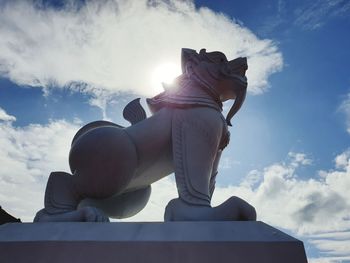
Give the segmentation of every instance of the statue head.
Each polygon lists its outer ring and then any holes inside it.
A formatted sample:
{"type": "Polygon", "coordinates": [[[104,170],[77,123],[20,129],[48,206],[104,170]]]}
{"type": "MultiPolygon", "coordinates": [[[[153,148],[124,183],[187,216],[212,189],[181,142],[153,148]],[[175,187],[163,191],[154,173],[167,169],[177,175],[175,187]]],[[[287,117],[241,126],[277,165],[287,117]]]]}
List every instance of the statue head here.
{"type": "Polygon", "coordinates": [[[247,85],[247,80],[245,73],[248,68],[247,63],[247,59],[244,57],[240,57],[230,61],[228,61],[224,53],[218,51],[210,52],[206,52],[206,49],[201,49],[198,54],[195,50],[183,48],[182,50],[181,63],[183,73],[192,76],[205,86],[205,87],[214,97],[218,98],[222,101],[233,99],[235,100],[233,105],[227,115],[226,120],[227,124],[232,127],[231,120],[241,107],[246,97],[247,85]]]}

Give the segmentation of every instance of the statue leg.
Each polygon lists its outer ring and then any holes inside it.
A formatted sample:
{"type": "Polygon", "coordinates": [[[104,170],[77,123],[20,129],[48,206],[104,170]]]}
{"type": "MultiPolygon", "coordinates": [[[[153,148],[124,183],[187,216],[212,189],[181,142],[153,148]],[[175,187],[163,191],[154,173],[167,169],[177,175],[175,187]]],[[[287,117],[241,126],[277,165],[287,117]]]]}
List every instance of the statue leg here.
{"type": "Polygon", "coordinates": [[[95,207],[99,209],[105,213],[109,217],[119,219],[123,218],[127,218],[135,215],[143,209],[147,204],[151,194],[151,186],[148,187],[126,192],[124,193],[114,195],[110,197],[104,199],[88,198],[83,199],[79,204],[78,208],[89,207],[95,207]]]}
{"type": "Polygon", "coordinates": [[[176,183],[178,188],[179,198],[169,202],[166,209],[164,219],[167,221],[179,221],[194,220],[198,221],[227,220],[255,220],[256,216],[255,209],[245,201],[237,197],[232,197],[218,207],[211,207],[211,197],[214,190],[216,173],[221,153],[219,149],[224,127],[223,121],[219,112],[206,108],[198,108],[194,109],[178,110],[174,111],[172,137],[173,135],[173,151],[176,183]]]}
{"type": "Polygon", "coordinates": [[[210,183],[214,162],[218,151],[218,147],[221,137],[223,123],[221,122],[220,113],[208,108],[195,108],[193,109],[187,109],[183,110],[179,109],[175,110],[173,115],[172,130],[173,151],[175,178],[180,199],[189,204],[204,206],[210,206],[210,200],[211,196],[210,189],[210,183]]]}
{"type": "Polygon", "coordinates": [[[86,207],[76,210],[78,204],[81,198],[76,189],[75,182],[76,176],[63,172],[52,172],[49,177],[45,193],[45,208],[39,211],[34,218],[34,222],[56,222],[79,221],[91,221],[89,222],[99,221],[104,222],[110,220],[100,211],[93,207],[86,207]]]}
{"type": "Polygon", "coordinates": [[[110,197],[114,195],[123,193],[131,179],[137,166],[137,153],[135,147],[125,132],[118,128],[111,126],[93,129],[81,136],[73,144],[70,153],[69,161],[74,175],[63,172],[52,172],[49,178],[45,194],[45,208],[38,213],[34,221],[103,221],[109,220],[103,212],[96,208],[90,207],[77,207],[81,200],[85,198],[94,198],[101,199],[110,197]]]}

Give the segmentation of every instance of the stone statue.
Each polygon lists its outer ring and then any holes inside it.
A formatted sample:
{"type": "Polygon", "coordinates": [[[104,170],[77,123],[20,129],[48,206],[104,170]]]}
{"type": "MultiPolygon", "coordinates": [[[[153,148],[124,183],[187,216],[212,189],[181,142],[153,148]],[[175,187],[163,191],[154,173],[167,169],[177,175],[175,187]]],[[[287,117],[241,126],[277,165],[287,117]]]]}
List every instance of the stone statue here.
{"type": "Polygon", "coordinates": [[[217,207],[211,207],[211,199],[214,189],[220,155],[229,142],[228,126],[231,126],[231,119],[240,108],[246,96],[247,82],[245,75],[247,68],[246,58],[239,58],[229,61],[222,52],[207,52],[203,48],[199,53],[191,49],[182,49],[182,75],[176,78],[173,84],[164,86],[165,91],[146,101],[153,115],[148,118],[138,99],[128,103],[123,112],[123,117],[132,124],[126,128],[108,121],[98,121],[87,124],[79,130],[73,139],[69,156],[71,174],[64,172],[52,172],[48,180],[45,196],[45,208],[39,211],[33,221],[38,222],[63,221],[109,221],[108,217],[117,218],[126,218],[134,215],[143,209],[148,201],[151,191],[151,184],[174,172],[179,197],[170,201],[166,208],[164,219],[168,221],[256,220],[256,212],[252,206],[238,197],[232,197],[217,207]],[[225,119],[222,114],[222,102],[231,99],[236,100],[225,119]]]}

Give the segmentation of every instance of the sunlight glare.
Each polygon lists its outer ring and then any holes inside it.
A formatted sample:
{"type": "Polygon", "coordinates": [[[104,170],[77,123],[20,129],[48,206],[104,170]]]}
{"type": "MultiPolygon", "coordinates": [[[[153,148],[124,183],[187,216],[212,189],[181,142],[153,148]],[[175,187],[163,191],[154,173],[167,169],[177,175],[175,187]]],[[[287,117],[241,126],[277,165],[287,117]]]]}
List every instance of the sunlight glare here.
{"type": "Polygon", "coordinates": [[[163,63],[165,64],[161,64],[154,69],[152,76],[152,87],[156,93],[160,93],[160,92],[164,91],[162,84],[162,83],[171,84],[174,79],[181,74],[180,68],[181,67],[173,63],[163,63]]]}

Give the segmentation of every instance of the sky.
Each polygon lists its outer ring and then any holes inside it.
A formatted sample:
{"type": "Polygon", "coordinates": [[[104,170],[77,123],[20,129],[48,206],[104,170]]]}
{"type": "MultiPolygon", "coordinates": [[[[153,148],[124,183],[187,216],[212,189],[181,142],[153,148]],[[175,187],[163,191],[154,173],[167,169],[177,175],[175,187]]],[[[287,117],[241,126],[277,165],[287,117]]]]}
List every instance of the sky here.
{"type": "MultiPolygon", "coordinates": [[[[69,171],[68,156],[71,139],[81,126],[94,120],[103,119],[127,126],[127,122],[122,117],[122,109],[132,99],[140,97],[144,106],[146,98],[161,92],[161,81],[168,81],[180,73],[180,52],[183,47],[199,50],[205,47],[208,51],[221,50],[230,59],[240,56],[248,56],[248,96],[242,108],[232,121],[231,140],[222,157],[213,203],[217,205],[232,195],[241,197],[254,205],[261,220],[303,241],[309,261],[313,263],[350,262],[350,99],[350,0],[320,0],[192,1],[159,0],[149,1],[137,0],[72,1],[0,1],[0,205],[10,213],[26,222],[31,222],[37,210],[42,208],[46,181],[51,171],[69,171]]],[[[170,176],[154,184],[151,198],[145,209],[128,221],[161,221],[166,203],[177,195],[174,177],[170,176]]],[[[224,108],[224,113],[231,107],[229,102],[224,108]]]]}

